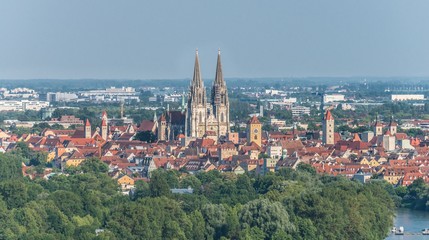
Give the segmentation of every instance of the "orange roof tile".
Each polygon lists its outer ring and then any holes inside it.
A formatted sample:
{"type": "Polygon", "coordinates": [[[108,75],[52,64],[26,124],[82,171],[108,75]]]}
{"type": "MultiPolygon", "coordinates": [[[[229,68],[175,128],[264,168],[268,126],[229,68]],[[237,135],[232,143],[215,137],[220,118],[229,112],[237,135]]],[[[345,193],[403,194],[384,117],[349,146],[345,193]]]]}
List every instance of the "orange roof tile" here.
{"type": "Polygon", "coordinates": [[[334,119],[330,111],[331,110],[327,110],[326,114],[325,115],[325,120],[334,120],[334,119]]]}
{"type": "Polygon", "coordinates": [[[260,124],[260,122],[258,118],[259,117],[253,116],[248,122],[248,124],[260,124]]]}

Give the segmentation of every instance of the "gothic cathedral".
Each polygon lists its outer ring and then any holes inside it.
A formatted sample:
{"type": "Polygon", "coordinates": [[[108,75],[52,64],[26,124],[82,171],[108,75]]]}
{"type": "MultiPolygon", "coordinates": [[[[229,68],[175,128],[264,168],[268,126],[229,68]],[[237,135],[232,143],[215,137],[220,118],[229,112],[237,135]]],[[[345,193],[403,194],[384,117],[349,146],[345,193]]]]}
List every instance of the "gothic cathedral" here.
{"type": "Polygon", "coordinates": [[[217,64],[216,69],[216,74],[211,91],[211,97],[209,101],[207,100],[206,91],[203,80],[201,76],[198,53],[198,49],[196,52],[193,78],[190,87],[190,91],[188,97],[186,116],[186,130],[187,136],[192,137],[200,138],[205,135],[218,136],[216,137],[226,136],[230,129],[229,120],[230,122],[229,113],[229,104],[227,88],[223,77],[220,53],[220,49],[218,52],[217,64]]]}

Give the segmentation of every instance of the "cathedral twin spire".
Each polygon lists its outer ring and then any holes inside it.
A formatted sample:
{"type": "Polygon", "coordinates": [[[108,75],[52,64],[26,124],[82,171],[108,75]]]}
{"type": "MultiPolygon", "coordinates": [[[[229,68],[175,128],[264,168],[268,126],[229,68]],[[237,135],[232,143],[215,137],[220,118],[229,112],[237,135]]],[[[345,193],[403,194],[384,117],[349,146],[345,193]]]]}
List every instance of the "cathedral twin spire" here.
{"type": "MultiPolygon", "coordinates": [[[[204,85],[203,80],[201,76],[200,65],[199,61],[198,48],[196,51],[195,57],[194,72],[193,76],[192,85],[198,87],[204,87],[204,85]]],[[[214,82],[214,84],[225,85],[222,70],[221,58],[220,53],[220,49],[218,49],[218,54],[216,70],[216,74],[214,82]]]]}
{"type": "Polygon", "coordinates": [[[221,60],[220,49],[218,49],[218,54],[216,70],[216,74],[214,84],[224,85],[224,81],[223,77],[222,68],[221,60]]]}
{"type": "Polygon", "coordinates": [[[217,65],[216,68],[216,75],[213,84],[211,99],[212,104],[215,106],[222,104],[225,104],[227,100],[227,94],[225,82],[223,77],[222,66],[221,62],[220,49],[218,51],[217,65]]]}
{"type": "Polygon", "coordinates": [[[216,132],[218,136],[225,135],[229,130],[229,104],[227,90],[223,76],[221,60],[220,54],[220,50],[218,50],[216,73],[211,92],[210,102],[208,103],[203,80],[201,74],[198,52],[198,50],[196,50],[193,78],[191,83],[188,101],[188,119],[187,130],[190,136],[200,137],[208,131],[212,132],[216,132]],[[207,120],[211,117],[212,120],[207,120]]]}
{"type": "Polygon", "coordinates": [[[198,50],[196,50],[195,60],[194,71],[193,80],[192,78],[190,93],[189,100],[192,100],[193,104],[205,105],[206,103],[206,92],[201,74],[199,61],[198,50]]]}
{"type": "Polygon", "coordinates": [[[203,81],[201,76],[199,60],[198,52],[198,48],[196,51],[195,59],[194,72],[192,83],[192,86],[197,87],[204,87],[203,81]]]}
{"type": "MultiPolygon", "coordinates": [[[[215,80],[214,78],[213,85],[211,95],[211,103],[214,105],[225,104],[227,100],[227,96],[226,85],[223,77],[222,66],[221,61],[220,50],[219,48],[218,53],[216,71],[215,80]]],[[[206,96],[204,84],[201,74],[200,65],[199,61],[198,48],[196,51],[195,58],[194,71],[193,78],[191,84],[190,94],[192,99],[196,100],[197,103],[206,103],[206,96]],[[200,94],[200,92],[204,92],[200,94]]]]}

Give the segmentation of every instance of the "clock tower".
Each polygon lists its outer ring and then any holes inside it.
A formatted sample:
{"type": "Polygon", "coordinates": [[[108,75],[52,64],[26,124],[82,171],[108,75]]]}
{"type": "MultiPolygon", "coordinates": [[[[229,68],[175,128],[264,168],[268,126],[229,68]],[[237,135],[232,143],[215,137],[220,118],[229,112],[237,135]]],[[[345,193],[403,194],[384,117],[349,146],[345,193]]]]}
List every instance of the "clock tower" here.
{"type": "Polygon", "coordinates": [[[262,133],[262,125],[256,116],[253,116],[249,121],[247,125],[247,141],[250,145],[251,142],[255,142],[257,145],[261,147],[262,133]]]}

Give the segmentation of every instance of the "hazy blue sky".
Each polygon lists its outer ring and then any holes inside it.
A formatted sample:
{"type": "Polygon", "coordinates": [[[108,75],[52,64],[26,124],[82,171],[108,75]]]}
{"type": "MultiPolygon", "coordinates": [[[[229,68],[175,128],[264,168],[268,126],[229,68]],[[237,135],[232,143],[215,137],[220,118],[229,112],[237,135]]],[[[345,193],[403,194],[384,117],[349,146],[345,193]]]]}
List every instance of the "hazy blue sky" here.
{"type": "Polygon", "coordinates": [[[199,49],[203,78],[214,78],[217,49],[221,48],[225,77],[266,77],[338,76],[429,76],[429,0],[275,0],[218,0],[214,1],[194,0],[157,0],[153,1],[135,0],[2,0],[0,4],[0,79],[57,78],[91,78],[128,79],[191,78],[195,48],[199,49]]]}

